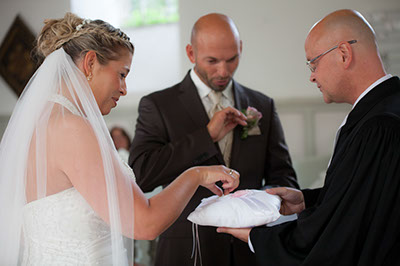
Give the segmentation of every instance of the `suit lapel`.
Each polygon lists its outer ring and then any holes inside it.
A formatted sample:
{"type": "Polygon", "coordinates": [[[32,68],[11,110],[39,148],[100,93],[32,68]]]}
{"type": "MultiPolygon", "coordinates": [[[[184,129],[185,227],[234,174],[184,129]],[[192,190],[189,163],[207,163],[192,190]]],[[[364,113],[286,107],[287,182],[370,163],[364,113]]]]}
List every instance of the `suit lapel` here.
{"type": "MultiPolygon", "coordinates": [[[[197,89],[194,84],[191,78],[189,72],[181,83],[179,88],[178,97],[183,107],[185,112],[198,127],[203,127],[207,125],[210,120],[198,93],[197,89]]],[[[220,164],[224,164],[223,157],[219,147],[218,143],[214,143],[219,151],[217,158],[220,164]]]]}
{"type": "MultiPolygon", "coordinates": [[[[234,168],[239,164],[241,146],[243,142],[240,138],[242,127],[241,125],[235,127],[234,132],[232,145],[231,158],[231,167],[234,168]]],[[[235,108],[239,110],[247,109],[250,100],[245,92],[243,87],[239,84],[237,82],[233,81],[233,90],[235,102],[235,108]]]]}
{"type": "Polygon", "coordinates": [[[208,124],[209,119],[203,104],[198,94],[197,89],[191,79],[189,73],[188,73],[183,80],[180,85],[179,90],[178,97],[185,110],[185,113],[188,114],[193,121],[198,127],[202,127],[208,124]]]}
{"type": "Polygon", "coordinates": [[[235,81],[233,79],[233,90],[235,101],[235,108],[236,108],[241,111],[243,109],[247,109],[247,108],[249,105],[249,99],[242,86],[235,81]]]}

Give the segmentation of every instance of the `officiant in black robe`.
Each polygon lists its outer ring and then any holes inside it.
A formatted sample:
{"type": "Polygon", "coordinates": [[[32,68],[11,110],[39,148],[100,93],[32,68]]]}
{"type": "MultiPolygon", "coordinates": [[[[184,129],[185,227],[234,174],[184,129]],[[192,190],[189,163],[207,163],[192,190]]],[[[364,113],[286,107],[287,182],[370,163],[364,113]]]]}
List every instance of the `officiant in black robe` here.
{"type": "Polygon", "coordinates": [[[326,174],[325,184],[321,189],[299,190],[283,188],[270,189],[269,193],[280,195],[283,199],[281,212],[286,214],[298,213],[298,220],[271,227],[263,226],[251,229],[239,229],[219,228],[218,231],[229,233],[249,243],[250,248],[253,248],[259,265],[399,265],[400,261],[400,79],[386,74],[379,55],[374,32],[366,20],[358,12],[351,10],[339,10],[328,15],[314,26],[307,37],[305,45],[306,55],[311,72],[310,80],[317,84],[323,95],[325,102],[344,102],[352,104],[353,108],[338,130],[334,152],[326,174]]]}

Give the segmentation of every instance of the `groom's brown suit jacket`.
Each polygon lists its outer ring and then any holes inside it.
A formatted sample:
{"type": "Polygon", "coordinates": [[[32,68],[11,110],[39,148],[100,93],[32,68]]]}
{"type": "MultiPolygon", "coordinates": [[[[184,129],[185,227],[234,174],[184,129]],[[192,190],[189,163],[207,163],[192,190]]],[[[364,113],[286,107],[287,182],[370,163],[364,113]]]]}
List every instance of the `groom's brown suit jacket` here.
{"type": "MultiPolygon", "coordinates": [[[[142,98],[139,105],[139,116],[137,121],[136,130],[130,152],[129,164],[134,170],[138,184],[146,193],[161,185],[165,187],[184,171],[192,166],[205,165],[220,165],[225,163],[217,143],[213,143],[206,126],[210,120],[199,96],[196,88],[188,73],[182,82],[162,91],[155,92],[142,98]]],[[[240,172],[240,184],[238,189],[258,189],[265,185],[298,187],[295,174],[284,138],[282,127],[275,109],[273,100],[259,92],[247,88],[233,81],[235,107],[240,110],[245,109],[249,106],[254,107],[261,112],[263,116],[260,122],[261,135],[251,136],[241,141],[240,136],[242,128],[238,125],[234,130],[230,167],[240,172]]],[[[176,222],[160,236],[156,256],[156,265],[193,265],[193,260],[190,259],[192,250],[192,224],[185,218],[195,209],[202,199],[213,195],[210,191],[200,186],[176,222]]],[[[228,235],[216,233],[216,228],[199,226],[200,245],[203,265],[254,265],[254,257],[248,248],[247,244],[228,235]]]]}

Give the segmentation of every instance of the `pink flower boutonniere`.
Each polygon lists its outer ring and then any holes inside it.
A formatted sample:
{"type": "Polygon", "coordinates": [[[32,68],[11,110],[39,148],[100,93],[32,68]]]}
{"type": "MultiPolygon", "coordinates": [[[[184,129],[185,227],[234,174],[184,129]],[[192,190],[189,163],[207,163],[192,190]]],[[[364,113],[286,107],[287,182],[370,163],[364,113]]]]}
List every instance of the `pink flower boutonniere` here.
{"type": "Polygon", "coordinates": [[[249,136],[254,135],[261,135],[261,133],[260,129],[258,125],[259,121],[262,117],[262,115],[256,108],[252,107],[249,106],[246,110],[242,109],[242,113],[246,115],[247,119],[247,126],[244,126],[241,135],[241,140],[245,139],[249,136]]]}

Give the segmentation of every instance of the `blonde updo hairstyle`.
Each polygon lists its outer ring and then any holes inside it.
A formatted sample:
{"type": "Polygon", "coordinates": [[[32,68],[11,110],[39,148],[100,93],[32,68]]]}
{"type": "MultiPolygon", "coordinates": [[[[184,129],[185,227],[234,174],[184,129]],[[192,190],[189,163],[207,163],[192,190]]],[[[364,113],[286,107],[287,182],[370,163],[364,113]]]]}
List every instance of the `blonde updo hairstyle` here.
{"type": "Polygon", "coordinates": [[[71,13],[67,13],[62,19],[49,19],[44,21],[45,25],[42,30],[37,39],[36,50],[37,61],[41,62],[48,55],[54,51],[62,47],[66,53],[71,56],[75,63],[89,51],[92,50],[96,52],[97,58],[100,64],[105,65],[111,60],[118,60],[121,55],[122,49],[127,49],[132,55],[134,52],[134,46],[130,41],[128,36],[119,29],[115,28],[108,23],[101,20],[95,20],[91,21],[85,20],[71,13]]]}

